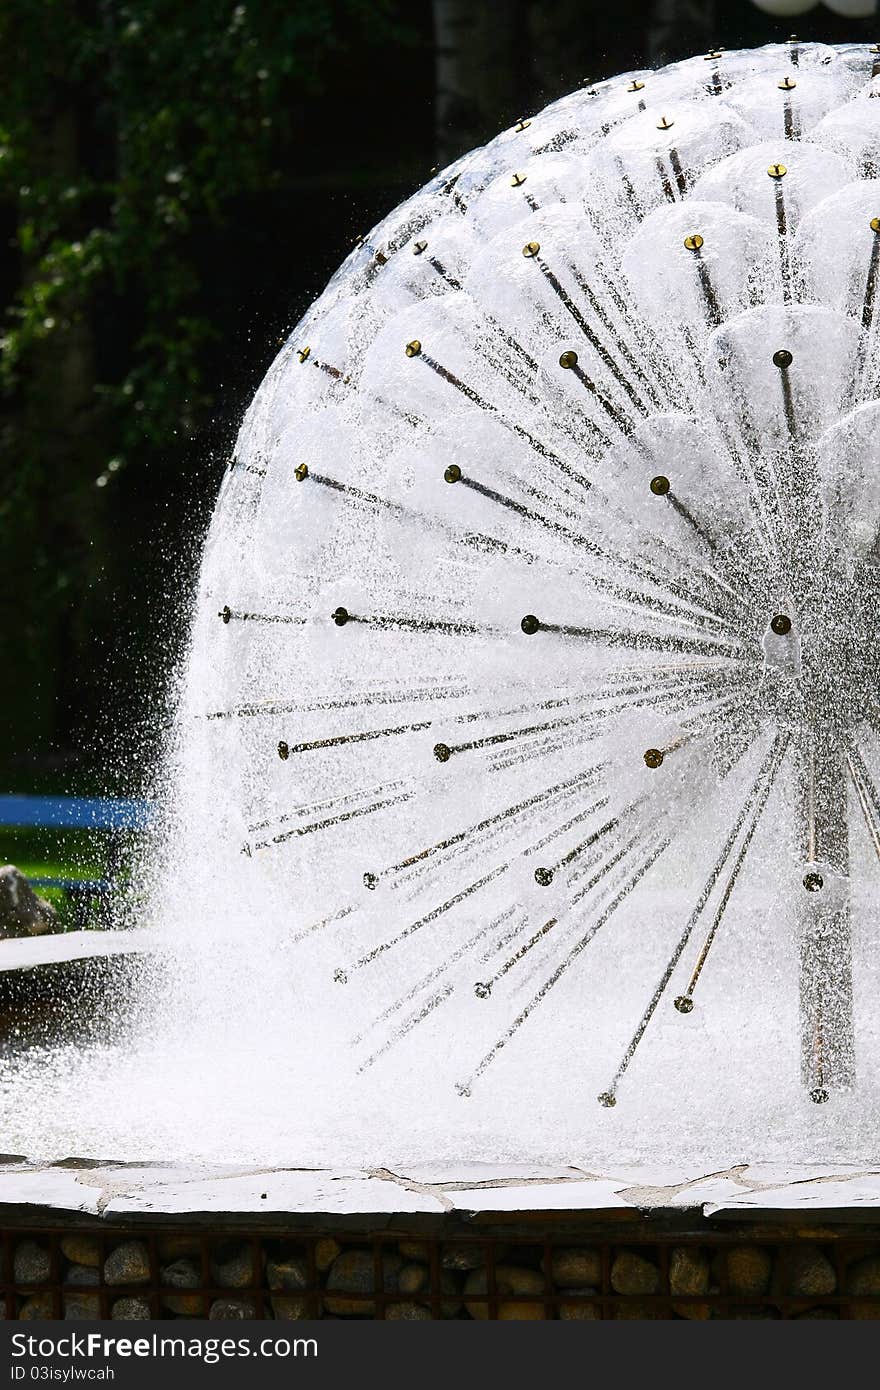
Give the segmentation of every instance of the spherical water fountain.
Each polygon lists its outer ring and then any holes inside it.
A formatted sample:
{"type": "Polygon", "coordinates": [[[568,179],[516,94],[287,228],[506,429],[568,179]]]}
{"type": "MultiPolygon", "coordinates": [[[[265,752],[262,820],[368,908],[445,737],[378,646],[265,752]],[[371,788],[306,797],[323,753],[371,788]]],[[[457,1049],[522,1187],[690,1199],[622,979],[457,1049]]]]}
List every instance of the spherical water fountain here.
{"type": "MultiPolygon", "coordinates": [[[[880,53],[794,42],[753,52],[725,52],[584,87],[447,168],[361,241],[278,355],[246,416],[217,504],[203,559],[171,768],[168,836],[158,860],[152,911],[177,959],[176,986],[148,1018],[143,1047],[95,1069],[148,1109],[129,1148],[312,1162],[391,1162],[400,1157],[756,1160],[876,1156],[878,776],[880,628],[880,462],[876,306],[880,237],[880,53]]],[[[76,1123],[119,1143],[132,1116],[113,1118],[70,1058],[53,1072],[56,1101],[77,1089],[76,1123]]]]}

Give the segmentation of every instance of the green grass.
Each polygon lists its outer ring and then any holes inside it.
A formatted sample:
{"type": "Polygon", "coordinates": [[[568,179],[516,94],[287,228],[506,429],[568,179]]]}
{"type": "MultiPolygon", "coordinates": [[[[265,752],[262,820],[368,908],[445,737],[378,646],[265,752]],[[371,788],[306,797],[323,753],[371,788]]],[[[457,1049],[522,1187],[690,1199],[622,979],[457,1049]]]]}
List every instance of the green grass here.
{"type": "MultiPolygon", "coordinates": [[[[0,864],[14,864],[27,878],[44,877],[75,879],[101,879],[104,874],[104,837],[101,833],[78,830],[43,829],[38,827],[18,828],[0,827],[0,864]]],[[[35,890],[53,905],[66,928],[74,925],[72,904],[65,890],[39,887],[35,890]]]]}

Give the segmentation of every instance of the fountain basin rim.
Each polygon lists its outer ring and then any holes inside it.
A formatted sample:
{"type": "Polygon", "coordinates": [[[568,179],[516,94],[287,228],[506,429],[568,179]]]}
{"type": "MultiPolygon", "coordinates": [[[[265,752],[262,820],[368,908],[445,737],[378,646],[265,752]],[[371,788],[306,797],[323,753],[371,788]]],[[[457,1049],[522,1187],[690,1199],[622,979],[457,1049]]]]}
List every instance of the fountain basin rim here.
{"type": "Polygon", "coordinates": [[[333,1226],[353,1220],[394,1225],[414,1219],[428,1228],[454,1219],[493,1223],[541,1219],[555,1224],[575,1216],[624,1222],[692,1219],[753,1224],[804,1222],[880,1225],[880,1164],[740,1165],[713,1173],[624,1164],[608,1176],[577,1167],[487,1164],[419,1165],[400,1170],[274,1168],[122,1162],[69,1159],[41,1164],[16,1156],[0,1158],[0,1212],[4,1221],[77,1217],[136,1224],[274,1222],[284,1219],[333,1226]]]}
{"type": "Polygon", "coordinates": [[[160,935],[148,928],[131,928],[123,930],[83,930],[33,937],[7,939],[0,942],[0,973],[32,969],[47,965],[62,965],[89,958],[137,954],[154,951],[160,947],[160,935]]]}

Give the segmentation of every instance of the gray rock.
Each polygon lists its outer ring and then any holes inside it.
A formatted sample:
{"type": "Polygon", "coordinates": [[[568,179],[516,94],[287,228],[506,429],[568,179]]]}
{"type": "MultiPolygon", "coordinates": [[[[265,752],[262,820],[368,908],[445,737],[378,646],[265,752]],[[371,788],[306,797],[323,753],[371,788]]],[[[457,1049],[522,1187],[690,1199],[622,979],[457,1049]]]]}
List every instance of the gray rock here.
{"type": "Polygon", "coordinates": [[[140,1240],[130,1240],[120,1244],[109,1253],[104,1263],[104,1277],[106,1284],[113,1286],[148,1283],[150,1279],[149,1253],[146,1244],[140,1240]]]}
{"type": "Polygon", "coordinates": [[[64,1280],[67,1284],[85,1287],[96,1287],[99,1283],[99,1270],[91,1266],[71,1264],[64,1275],[64,1280]]]}
{"type": "MultiPolygon", "coordinates": [[[[711,1281],[710,1260],[708,1255],[702,1248],[691,1246],[678,1246],[671,1249],[669,1263],[669,1286],[672,1294],[689,1296],[705,1294],[710,1291],[711,1281]]],[[[672,1304],[674,1312],[684,1318],[695,1320],[705,1320],[711,1317],[712,1305],[704,1302],[676,1303],[672,1304]]]]}
{"type": "Polygon", "coordinates": [[[63,1300],[64,1320],[96,1320],[100,1318],[100,1301],[97,1294],[79,1293],[65,1295],[63,1300]]]}
{"type": "MultiPolygon", "coordinates": [[[[347,1250],[338,1256],[330,1268],[327,1277],[324,1305],[327,1312],[339,1316],[374,1316],[376,1311],[375,1301],[368,1298],[355,1298],[345,1295],[372,1294],[376,1292],[373,1251],[347,1250]]],[[[388,1252],[382,1255],[382,1271],[384,1292],[396,1294],[399,1290],[399,1275],[403,1262],[399,1254],[388,1252]]]]}
{"type": "Polygon", "coordinates": [[[414,1302],[401,1301],[388,1304],[385,1311],[385,1320],[432,1320],[432,1314],[428,1308],[414,1302]]]}
{"type": "Polygon", "coordinates": [[[201,1242],[197,1236],[163,1236],[158,1239],[157,1246],[159,1259],[164,1264],[169,1264],[183,1258],[191,1259],[199,1263],[201,1252],[201,1242]]]}
{"type": "Polygon", "coordinates": [[[202,1295],[198,1294],[163,1294],[161,1298],[162,1307],[180,1317],[204,1317],[206,1301],[202,1295]]]}
{"type": "Polygon", "coordinates": [[[143,1298],[132,1297],[117,1299],[111,1306],[111,1318],[115,1320],[149,1320],[152,1316],[149,1303],[143,1298]]]}
{"type": "Polygon", "coordinates": [[[27,1239],[16,1243],[13,1264],[14,1280],[17,1285],[28,1285],[45,1283],[49,1280],[51,1272],[51,1260],[49,1250],[34,1240],[27,1239]]]}
{"type": "Polygon", "coordinates": [[[270,1289],[281,1291],[297,1291],[308,1287],[308,1270],[306,1262],[303,1258],[296,1256],[284,1257],[286,1258],[269,1259],[266,1266],[267,1280],[270,1289]]]}
{"type": "Polygon", "coordinates": [[[341,1247],[337,1241],[331,1237],[325,1237],[316,1242],[314,1250],[316,1267],[319,1272],[325,1272],[341,1252],[341,1247]]]}
{"type": "Polygon", "coordinates": [[[250,1245],[228,1243],[216,1248],[211,1257],[211,1274],[216,1286],[227,1289],[241,1289],[251,1287],[255,1284],[254,1254],[250,1245]]]}
{"type": "Polygon", "coordinates": [[[55,1304],[53,1296],[48,1293],[41,1293],[27,1298],[22,1302],[17,1317],[22,1320],[51,1320],[55,1318],[55,1304]]]}
{"type": "Polygon", "coordinates": [[[742,1296],[758,1296],[766,1294],[770,1287],[773,1268],[773,1260],[771,1252],[764,1247],[751,1245],[743,1245],[730,1248],[726,1253],[726,1270],[728,1285],[731,1294],[742,1296]]]}
{"type": "Polygon", "coordinates": [[[30,937],[60,930],[56,913],[47,901],[37,896],[24,875],[13,864],[0,867],[0,938],[30,937]]]}
{"type": "Polygon", "coordinates": [[[612,1287],[617,1293],[631,1295],[655,1294],[659,1287],[659,1272],[656,1266],[644,1256],[632,1250],[618,1250],[613,1259],[610,1278],[612,1287]]]}
{"type": "Polygon", "coordinates": [[[65,1258],[75,1265],[92,1267],[98,1269],[101,1264],[101,1244],[97,1237],[84,1234],[73,1233],[61,1237],[60,1246],[65,1258]]]}
{"type": "MultiPolygon", "coordinates": [[[[180,1290],[193,1290],[199,1288],[202,1282],[199,1268],[193,1259],[181,1258],[161,1268],[160,1279],[163,1286],[180,1290]]],[[[190,1293],[170,1294],[162,1292],[162,1305],[179,1316],[199,1316],[204,1314],[204,1299],[199,1295],[190,1293]]]]}
{"type": "Polygon", "coordinates": [[[708,1292],[710,1285],[710,1263],[707,1253],[698,1247],[680,1246],[671,1249],[669,1265],[669,1283],[671,1293],[679,1295],[700,1295],[708,1292]]]}
{"type": "MultiPolygon", "coordinates": [[[[421,1293],[430,1294],[431,1276],[429,1266],[411,1261],[402,1268],[399,1275],[399,1289],[401,1293],[409,1296],[421,1293]]],[[[455,1317],[461,1307],[460,1291],[455,1275],[449,1270],[440,1269],[440,1292],[447,1296],[441,1304],[441,1315],[445,1318],[455,1317]]]]}
{"type": "MultiPolygon", "coordinates": [[[[500,1262],[495,1269],[495,1285],[498,1298],[497,1313],[498,1320],[543,1320],[547,1315],[543,1301],[518,1301],[523,1296],[540,1296],[545,1291],[545,1276],[537,1270],[500,1262]],[[516,1301],[510,1300],[510,1295],[516,1296],[516,1301]]],[[[471,1317],[477,1320],[489,1319],[488,1288],[488,1277],[485,1269],[476,1269],[468,1274],[464,1287],[465,1306],[471,1317]]]]}
{"type": "MultiPolygon", "coordinates": [[[[469,1271],[481,1267],[485,1260],[485,1251],[479,1243],[462,1243],[449,1243],[443,1246],[441,1253],[441,1264],[444,1268],[462,1271],[469,1271]]],[[[498,1246],[495,1253],[497,1261],[503,1259],[509,1247],[503,1246],[498,1246]]]]}
{"type": "Polygon", "coordinates": [[[795,1248],[789,1252],[786,1264],[788,1292],[794,1295],[816,1296],[820,1297],[835,1292],[837,1285],[836,1273],[833,1265],[824,1253],[815,1245],[803,1245],[795,1248]]]}
{"type": "Polygon", "coordinates": [[[270,1300],[270,1304],[275,1320],[299,1320],[308,1319],[312,1316],[307,1298],[275,1293],[270,1300]]]}
{"type": "Polygon", "coordinates": [[[880,1256],[870,1256],[859,1260],[850,1265],[846,1277],[847,1290],[850,1294],[869,1295],[880,1294],[880,1256]]]}
{"type": "Polygon", "coordinates": [[[398,1243],[398,1249],[400,1253],[407,1260],[428,1263],[430,1258],[430,1249],[428,1243],[424,1241],[415,1241],[403,1240],[398,1243]]]}
{"type": "MultiPolygon", "coordinates": [[[[856,1261],[849,1266],[846,1276],[846,1285],[848,1293],[855,1295],[880,1295],[880,1256],[869,1256],[856,1261]]],[[[880,1318],[880,1299],[876,1302],[855,1302],[850,1305],[850,1318],[858,1320],[875,1320],[880,1318]]]]}
{"type": "Polygon", "coordinates": [[[586,1247],[554,1249],[551,1267],[553,1283],[561,1288],[573,1288],[577,1286],[599,1286],[601,1282],[601,1258],[598,1250],[586,1247]]]}
{"type": "Polygon", "coordinates": [[[201,1283],[200,1271],[193,1260],[181,1258],[161,1268],[160,1277],[163,1286],[178,1289],[185,1289],[189,1290],[198,1288],[201,1283]]]}
{"type": "MultiPolygon", "coordinates": [[[[409,1295],[424,1291],[430,1287],[430,1271],[427,1265],[412,1262],[404,1265],[400,1271],[398,1283],[400,1292],[409,1295]]],[[[443,1271],[447,1279],[453,1278],[449,1272],[443,1271]]]]}
{"type": "Polygon", "coordinates": [[[257,1317],[255,1303],[252,1299],[232,1298],[222,1298],[214,1301],[211,1305],[209,1313],[209,1320],[251,1320],[257,1317]]]}

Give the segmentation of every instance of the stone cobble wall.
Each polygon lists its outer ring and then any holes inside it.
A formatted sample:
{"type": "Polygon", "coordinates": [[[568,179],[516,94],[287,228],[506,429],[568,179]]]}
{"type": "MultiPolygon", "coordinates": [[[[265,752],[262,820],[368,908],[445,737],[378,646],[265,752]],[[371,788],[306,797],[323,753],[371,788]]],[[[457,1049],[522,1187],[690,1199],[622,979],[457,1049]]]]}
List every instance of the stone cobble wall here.
{"type": "Polygon", "coordinates": [[[504,1233],[445,1238],[375,1232],[216,1232],[211,1230],[126,1232],[71,1227],[67,1230],[15,1229],[3,1232],[0,1313],[8,1319],[239,1319],[384,1318],[388,1320],[472,1319],[539,1320],[766,1318],[874,1318],[880,1315],[880,1234],[792,1234],[776,1239],[712,1233],[670,1233],[651,1238],[599,1239],[594,1230],[506,1237],[504,1233]]]}

